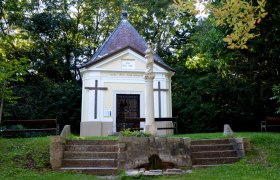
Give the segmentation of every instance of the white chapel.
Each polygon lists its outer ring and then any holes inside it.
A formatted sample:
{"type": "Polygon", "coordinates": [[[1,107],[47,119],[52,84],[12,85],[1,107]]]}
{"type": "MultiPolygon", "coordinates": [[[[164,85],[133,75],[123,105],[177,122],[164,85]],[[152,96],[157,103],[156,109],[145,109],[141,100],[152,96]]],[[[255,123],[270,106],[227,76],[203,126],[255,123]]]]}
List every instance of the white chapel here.
{"type": "MultiPolygon", "coordinates": [[[[127,118],[145,118],[145,81],[144,77],[146,68],[145,52],[147,48],[147,43],[136,30],[127,20],[127,14],[123,12],[121,21],[117,27],[106,40],[102,46],[101,45],[90,60],[82,66],[80,70],[83,84],[82,87],[82,109],[80,131],[80,136],[107,136],[127,128],[125,123],[127,118]]],[[[154,54],[154,62],[153,69],[155,76],[153,81],[154,95],[154,112],[155,118],[159,118],[172,117],[171,77],[174,75],[174,71],[171,67],[164,63],[162,59],[156,54],[154,54]]],[[[157,127],[168,127],[172,126],[172,122],[168,121],[156,121],[157,127]]],[[[166,129],[160,129],[157,134],[172,134],[174,130],[166,129]]],[[[139,128],[143,128],[144,123],[140,122],[139,128]]]]}

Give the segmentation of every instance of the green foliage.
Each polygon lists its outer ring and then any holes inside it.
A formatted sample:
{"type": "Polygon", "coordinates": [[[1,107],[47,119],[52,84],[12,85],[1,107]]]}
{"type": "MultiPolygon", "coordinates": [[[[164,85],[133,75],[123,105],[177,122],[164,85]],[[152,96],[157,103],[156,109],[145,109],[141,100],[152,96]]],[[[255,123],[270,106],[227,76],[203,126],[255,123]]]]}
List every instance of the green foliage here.
{"type": "Polygon", "coordinates": [[[278,13],[279,7],[277,1],[268,1],[266,5],[266,9],[269,13],[255,29],[253,32],[257,32],[260,34],[246,43],[251,51],[237,49],[233,50],[227,48],[227,44],[222,40],[227,34],[232,32],[231,28],[216,26],[215,19],[211,14],[207,19],[199,21],[195,27],[190,32],[189,39],[186,38],[181,44],[185,48],[184,53],[179,53],[177,61],[186,62],[187,67],[182,63],[177,63],[173,65],[177,71],[173,79],[173,115],[178,117],[180,132],[200,132],[222,130],[223,124],[229,122],[235,131],[248,130],[259,130],[260,121],[264,120],[265,116],[274,115],[275,109],[279,107],[276,102],[269,99],[273,96],[272,89],[273,84],[279,84],[279,73],[280,68],[279,57],[279,52],[277,49],[280,39],[278,37],[279,32],[278,13]],[[193,63],[188,62],[198,55],[204,58],[199,58],[193,63]],[[184,43],[190,43],[185,46],[184,43]]]}
{"type": "MultiPolygon", "coordinates": [[[[222,115],[227,113],[221,111],[218,106],[217,101],[219,101],[219,96],[221,95],[218,89],[222,84],[221,79],[214,74],[209,75],[205,75],[200,77],[188,75],[177,76],[173,83],[173,108],[174,112],[178,117],[178,124],[179,132],[207,132],[221,130],[224,120],[222,115]]],[[[222,109],[225,111],[227,109],[222,109]]]]}
{"type": "Polygon", "coordinates": [[[17,84],[17,85],[14,91],[15,95],[23,97],[18,100],[17,104],[7,104],[6,109],[4,116],[7,119],[41,119],[50,118],[57,119],[61,129],[67,124],[70,124],[74,133],[77,133],[79,130],[80,116],[81,94],[81,87],[80,83],[75,81],[56,83],[52,81],[47,80],[43,80],[39,78],[30,77],[30,81],[17,84]]]}
{"type": "Polygon", "coordinates": [[[204,54],[200,54],[200,53],[192,57],[188,57],[186,61],[185,66],[190,70],[197,71],[195,72],[200,72],[200,71],[204,72],[206,71],[207,73],[210,68],[210,63],[209,59],[206,58],[204,54]]]}
{"type": "Polygon", "coordinates": [[[148,137],[152,135],[150,134],[138,131],[132,131],[128,128],[129,129],[126,129],[122,131],[120,131],[120,136],[128,136],[143,137],[148,137]]]}
{"type": "Polygon", "coordinates": [[[13,94],[11,84],[18,81],[23,81],[23,75],[27,74],[27,70],[29,67],[28,62],[30,61],[26,57],[22,57],[16,53],[12,50],[18,51],[19,51],[22,45],[21,39],[16,39],[18,38],[13,39],[10,41],[9,37],[0,34],[0,123],[1,123],[4,104],[4,100],[10,103],[14,103],[18,98],[17,96],[13,96],[13,94]],[[9,49],[11,44],[12,44],[14,50],[9,49]],[[15,46],[13,41],[17,41],[17,46],[16,44],[15,46]]]}
{"type": "Polygon", "coordinates": [[[233,49],[248,49],[247,42],[257,36],[256,34],[252,32],[256,27],[267,14],[265,10],[266,0],[258,0],[256,6],[252,5],[252,1],[251,3],[244,0],[228,0],[223,3],[222,7],[214,8],[214,16],[216,20],[216,25],[225,25],[232,29],[232,33],[226,36],[223,40],[228,43],[228,48],[233,49]]]}
{"type": "Polygon", "coordinates": [[[266,4],[266,0],[257,0],[256,5],[253,5],[252,1],[249,2],[245,0],[232,0],[220,1],[202,0],[196,1],[198,0],[186,0],[188,1],[180,0],[172,0],[180,10],[188,11],[195,15],[202,12],[198,11],[195,3],[199,2],[204,5],[204,13],[212,13],[215,19],[216,25],[221,26],[225,26],[231,29],[231,33],[222,39],[227,43],[229,49],[248,49],[247,42],[257,36],[256,32],[252,32],[252,30],[256,29],[256,25],[260,23],[262,19],[264,19],[268,13],[266,12],[265,8],[266,4]]]}
{"type": "Polygon", "coordinates": [[[27,74],[26,70],[29,67],[27,63],[29,62],[29,60],[25,58],[22,58],[18,60],[16,59],[11,60],[7,59],[6,58],[4,53],[1,53],[0,62],[0,80],[1,88],[0,92],[1,96],[3,94],[6,100],[8,100],[12,101],[13,97],[11,95],[11,90],[9,86],[12,82],[23,81],[23,75],[27,74]],[[5,89],[4,87],[5,85],[5,89]]]}

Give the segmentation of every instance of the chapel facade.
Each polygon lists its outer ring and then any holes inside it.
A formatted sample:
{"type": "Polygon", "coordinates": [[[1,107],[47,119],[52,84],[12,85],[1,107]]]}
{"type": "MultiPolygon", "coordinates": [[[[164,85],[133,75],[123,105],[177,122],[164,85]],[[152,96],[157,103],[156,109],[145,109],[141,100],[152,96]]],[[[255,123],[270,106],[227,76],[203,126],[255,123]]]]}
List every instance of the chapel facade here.
{"type": "MultiPolygon", "coordinates": [[[[145,118],[145,81],[144,77],[146,68],[145,52],[147,48],[147,43],[132,25],[128,22],[126,13],[123,13],[121,21],[117,27],[106,40],[103,45],[99,47],[91,59],[84,65],[80,69],[83,84],[82,87],[82,109],[80,131],[80,136],[104,136],[109,135],[127,128],[125,123],[126,119],[136,117],[145,118]]],[[[155,76],[153,84],[154,88],[154,113],[156,118],[172,117],[171,77],[174,75],[174,70],[170,67],[156,54],[154,54],[154,64],[153,69],[155,76]]],[[[166,121],[156,122],[158,127],[168,127],[172,126],[172,122],[166,121]]],[[[172,134],[173,130],[161,130],[156,134],[172,134]]],[[[144,128],[144,123],[141,122],[140,128],[144,128]]]]}

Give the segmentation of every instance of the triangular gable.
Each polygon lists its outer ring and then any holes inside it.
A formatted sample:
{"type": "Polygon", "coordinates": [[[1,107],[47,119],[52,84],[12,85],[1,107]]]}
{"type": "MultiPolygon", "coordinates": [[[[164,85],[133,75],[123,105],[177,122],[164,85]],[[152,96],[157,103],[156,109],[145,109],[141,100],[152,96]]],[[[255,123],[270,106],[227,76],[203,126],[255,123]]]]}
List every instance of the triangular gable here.
{"type": "MultiPolygon", "coordinates": [[[[88,70],[103,71],[129,71],[134,72],[132,71],[139,72],[145,72],[146,66],[146,61],[145,57],[130,49],[125,49],[127,50],[122,51],[107,58],[97,62],[87,67],[88,70]]],[[[154,72],[161,72],[166,73],[169,71],[155,63],[154,66],[154,72]]]]}

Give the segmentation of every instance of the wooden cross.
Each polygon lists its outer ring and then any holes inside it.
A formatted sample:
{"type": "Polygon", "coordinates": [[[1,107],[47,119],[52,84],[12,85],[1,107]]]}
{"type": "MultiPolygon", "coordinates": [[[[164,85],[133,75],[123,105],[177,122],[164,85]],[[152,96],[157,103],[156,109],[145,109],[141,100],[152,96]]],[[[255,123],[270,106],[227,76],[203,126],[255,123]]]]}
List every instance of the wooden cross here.
{"type": "Polygon", "coordinates": [[[94,106],[95,104],[94,109],[94,119],[97,119],[97,99],[98,95],[97,97],[98,91],[99,90],[106,90],[109,88],[105,87],[98,87],[98,80],[95,80],[95,87],[85,87],[85,89],[91,90],[95,90],[95,93],[94,106]]]}
{"type": "Polygon", "coordinates": [[[168,91],[168,89],[161,89],[161,86],[159,81],[158,83],[158,88],[156,89],[154,89],[154,91],[158,91],[158,102],[159,114],[159,118],[161,118],[161,94],[162,90],[164,92],[168,91]]]}

